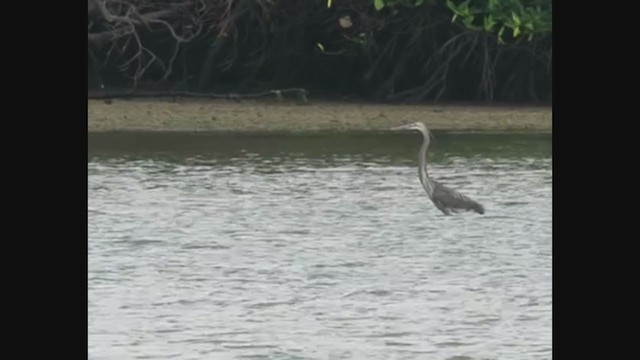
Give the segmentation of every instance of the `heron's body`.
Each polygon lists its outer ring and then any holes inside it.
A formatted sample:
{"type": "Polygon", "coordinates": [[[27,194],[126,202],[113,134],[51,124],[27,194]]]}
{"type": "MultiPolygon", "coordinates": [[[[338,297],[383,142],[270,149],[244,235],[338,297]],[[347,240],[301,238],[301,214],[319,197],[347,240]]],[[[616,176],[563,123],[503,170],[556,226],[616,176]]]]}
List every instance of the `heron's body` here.
{"type": "Polygon", "coordinates": [[[405,125],[393,128],[395,130],[418,130],[423,134],[424,140],[421,148],[418,154],[418,161],[419,179],[428,196],[437,208],[446,215],[451,215],[452,212],[457,213],[465,211],[474,211],[480,214],[484,214],[484,207],[479,203],[460,193],[455,190],[445,186],[438,182],[430,178],[427,169],[426,155],[430,142],[429,131],[424,124],[418,122],[411,124],[405,125]]]}

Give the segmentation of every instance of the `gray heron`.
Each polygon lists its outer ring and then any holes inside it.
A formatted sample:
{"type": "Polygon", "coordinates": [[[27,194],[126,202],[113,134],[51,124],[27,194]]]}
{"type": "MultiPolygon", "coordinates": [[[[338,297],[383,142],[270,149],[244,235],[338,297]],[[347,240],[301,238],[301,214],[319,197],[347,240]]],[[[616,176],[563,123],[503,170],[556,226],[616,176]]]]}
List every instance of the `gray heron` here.
{"type": "Polygon", "coordinates": [[[452,212],[457,213],[465,211],[474,211],[480,214],[484,214],[484,207],[476,201],[430,178],[427,169],[427,161],[426,156],[429,145],[431,133],[423,123],[419,122],[403,125],[391,128],[391,130],[417,130],[422,134],[424,139],[418,155],[418,171],[420,181],[428,196],[435,206],[446,215],[451,215],[452,212]]]}

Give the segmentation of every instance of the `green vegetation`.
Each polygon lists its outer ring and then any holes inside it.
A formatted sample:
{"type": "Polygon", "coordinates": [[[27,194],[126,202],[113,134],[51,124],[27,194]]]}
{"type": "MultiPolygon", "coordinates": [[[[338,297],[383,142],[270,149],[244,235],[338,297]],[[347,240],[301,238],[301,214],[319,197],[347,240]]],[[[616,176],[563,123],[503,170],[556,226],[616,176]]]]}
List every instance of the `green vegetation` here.
{"type": "Polygon", "coordinates": [[[460,17],[466,28],[475,31],[484,31],[490,34],[497,34],[499,43],[504,44],[503,35],[506,28],[511,30],[511,40],[517,40],[524,37],[530,42],[535,39],[543,39],[551,35],[551,0],[535,0],[531,1],[515,0],[497,0],[477,1],[473,3],[469,0],[457,3],[451,0],[447,0],[447,5],[454,14],[453,20],[460,17]]]}
{"type": "Polygon", "coordinates": [[[347,95],[381,101],[421,102],[426,101],[472,101],[549,102],[551,97],[552,32],[551,21],[551,0],[171,0],[89,0],[88,28],[90,88],[102,84],[111,87],[190,90],[195,91],[244,93],[291,87],[302,87],[311,91],[311,95],[347,95]]]}

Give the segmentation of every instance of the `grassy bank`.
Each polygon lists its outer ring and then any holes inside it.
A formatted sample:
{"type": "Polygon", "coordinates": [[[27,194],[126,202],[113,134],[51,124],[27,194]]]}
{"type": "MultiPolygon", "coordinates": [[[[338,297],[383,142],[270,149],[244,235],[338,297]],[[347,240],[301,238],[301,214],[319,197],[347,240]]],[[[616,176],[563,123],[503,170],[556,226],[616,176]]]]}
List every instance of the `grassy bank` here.
{"type": "Polygon", "coordinates": [[[552,114],[550,107],[420,105],[398,105],[331,102],[313,102],[309,104],[281,103],[266,101],[188,100],[168,101],[151,99],[147,100],[114,100],[109,103],[102,100],[88,100],[88,128],[89,132],[110,131],[136,131],[141,130],[164,131],[268,131],[299,132],[325,130],[383,130],[395,125],[421,120],[434,130],[515,131],[534,131],[551,132],[552,114]]]}

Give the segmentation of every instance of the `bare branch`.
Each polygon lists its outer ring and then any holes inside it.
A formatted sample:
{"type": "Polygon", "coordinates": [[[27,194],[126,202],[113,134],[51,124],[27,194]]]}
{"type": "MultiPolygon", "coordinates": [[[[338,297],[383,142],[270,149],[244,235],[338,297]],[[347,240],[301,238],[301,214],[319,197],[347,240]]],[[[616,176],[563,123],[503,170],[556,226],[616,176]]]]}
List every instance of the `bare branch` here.
{"type": "Polygon", "coordinates": [[[171,25],[165,21],[157,19],[150,19],[152,20],[147,20],[148,22],[155,23],[159,23],[165,26],[169,31],[175,40],[180,43],[181,42],[188,42],[192,40],[192,37],[186,38],[179,36],[175,33],[175,31],[171,25]]]}
{"type": "Polygon", "coordinates": [[[172,56],[169,63],[166,71],[163,77],[162,76],[162,80],[167,80],[172,71],[174,62],[179,52],[180,46],[180,42],[177,42],[172,56]]]}

